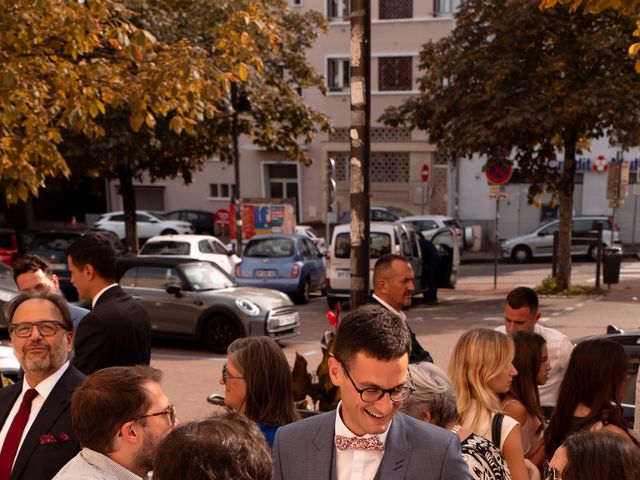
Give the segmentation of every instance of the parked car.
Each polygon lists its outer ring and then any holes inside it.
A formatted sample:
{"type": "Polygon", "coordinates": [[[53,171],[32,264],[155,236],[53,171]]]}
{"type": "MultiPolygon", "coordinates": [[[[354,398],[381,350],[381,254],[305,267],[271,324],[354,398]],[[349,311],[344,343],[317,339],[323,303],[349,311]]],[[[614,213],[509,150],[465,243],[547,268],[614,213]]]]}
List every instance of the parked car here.
{"type": "Polygon", "coordinates": [[[8,320],[5,315],[4,308],[5,304],[11,301],[19,292],[13,278],[13,271],[11,267],[3,263],[0,263],[0,328],[6,330],[8,326],[8,320]]]}
{"type": "Polygon", "coordinates": [[[439,229],[446,227],[450,227],[454,229],[461,250],[471,246],[473,242],[473,233],[471,227],[463,227],[457,219],[441,215],[414,215],[402,218],[397,222],[407,223],[411,224],[420,230],[426,239],[430,240],[439,229]]]}
{"type": "MultiPolygon", "coordinates": [[[[412,215],[411,213],[401,208],[393,206],[372,206],[370,209],[370,221],[380,221],[393,222],[405,217],[412,215]]],[[[346,210],[340,217],[337,224],[342,224],[349,223],[351,218],[351,214],[350,210],[346,210]]]]}
{"type": "MultiPolygon", "coordinates": [[[[174,220],[164,220],[157,214],[139,210],[136,213],[137,231],[139,239],[147,239],[157,235],[180,234],[188,234],[193,233],[193,226],[189,222],[174,220]]],[[[114,232],[121,241],[125,238],[125,217],[123,211],[117,211],[104,214],[95,222],[94,227],[100,229],[114,232]]]]}
{"type": "Polygon", "coordinates": [[[299,314],[288,297],[282,293],[271,289],[244,287],[239,287],[233,278],[215,264],[174,257],[155,257],[125,256],[117,259],[117,278],[122,288],[128,293],[141,301],[150,317],[152,334],[200,339],[209,349],[217,353],[225,353],[229,344],[237,338],[248,336],[268,336],[277,340],[288,338],[299,334],[300,325],[299,314]]]}
{"type": "Polygon", "coordinates": [[[19,255],[19,251],[18,236],[15,230],[11,228],[2,228],[0,231],[0,261],[10,266],[12,266],[19,255]]]}
{"type": "MultiPolygon", "coordinates": [[[[423,259],[420,251],[416,229],[411,225],[401,223],[381,222],[371,222],[370,227],[370,276],[369,285],[373,290],[373,269],[378,258],[386,254],[396,254],[403,255],[412,264],[415,280],[414,296],[423,293],[420,287],[423,283],[421,277],[423,259]]],[[[327,277],[326,290],[328,306],[333,309],[337,303],[348,299],[350,295],[351,280],[350,265],[350,254],[351,246],[349,225],[337,225],[334,229],[326,257],[327,267],[327,277]]],[[[455,288],[457,281],[460,258],[459,248],[454,229],[445,227],[432,236],[431,241],[443,257],[437,275],[438,288],[455,288]]]]}
{"type": "Polygon", "coordinates": [[[196,234],[210,235],[214,233],[214,214],[210,212],[199,210],[176,210],[167,212],[162,215],[163,218],[169,220],[177,220],[189,222],[193,227],[196,234]]]}
{"type": "Polygon", "coordinates": [[[296,225],[295,230],[295,234],[305,235],[310,238],[313,243],[317,246],[321,253],[325,253],[326,247],[325,243],[325,239],[316,235],[313,229],[313,227],[305,225],[296,225]]]}
{"type": "Polygon", "coordinates": [[[226,272],[233,275],[233,270],[235,266],[240,260],[238,256],[227,248],[217,237],[206,235],[164,235],[149,238],[143,246],[138,255],[143,256],[176,256],[187,257],[195,259],[214,262],[226,272]]]}
{"type": "Polygon", "coordinates": [[[316,290],[323,289],[326,275],[326,270],[323,255],[309,238],[301,235],[277,234],[268,234],[253,236],[246,244],[241,262],[235,268],[235,277],[239,284],[250,286],[259,286],[276,289],[288,294],[296,303],[305,303],[309,301],[310,293],[316,290]]]}
{"type": "MultiPolygon", "coordinates": [[[[551,257],[553,253],[553,233],[559,230],[560,224],[559,220],[553,220],[540,226],[529,234],[517,236],[502,242],[501,246],[503,257],[518,263],[529,262],[532,258],[545,257],[551,257]]],[[[596,225],[602,225],[602,239],[604,248],[612,246],[612,227],[614,243],[619,243],[620,239],[619,229],[617,226],[613,227],[611,218],[606,216],[574,216],[572,222],[572,231],[576,234],[588,232],[596,232],[596,225]]],[[[572,255],[586,255],[594,261],[597,257],[597,246],[589,245],[571,245],[572,255]]]]}

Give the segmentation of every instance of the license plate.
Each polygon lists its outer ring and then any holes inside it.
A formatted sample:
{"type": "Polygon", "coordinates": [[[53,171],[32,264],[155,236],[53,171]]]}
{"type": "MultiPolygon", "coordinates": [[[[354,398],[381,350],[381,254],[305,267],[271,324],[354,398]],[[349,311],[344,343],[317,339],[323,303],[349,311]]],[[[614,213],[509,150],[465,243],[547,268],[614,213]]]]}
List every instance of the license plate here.
{"type": "Polygon", "coordinates": [[[337,273],[337,278],[342,279],[346,279],[350,278],[350,271],[347,271],[339,270],[335,273],[337,273]]]}
{"type": "Polygon", "coordinates": [[[61,263],[52,263],[51,266],[52,269],[59,270],[66,270],[67,268],[67,264],[61,263]]]}
{"type": "Polygon", "coordinates": [[[277,276],[277,271],[275,270],[257,270],[255,271],[255,275],[256,277],[265,278],[272,278],[277,276]]]}

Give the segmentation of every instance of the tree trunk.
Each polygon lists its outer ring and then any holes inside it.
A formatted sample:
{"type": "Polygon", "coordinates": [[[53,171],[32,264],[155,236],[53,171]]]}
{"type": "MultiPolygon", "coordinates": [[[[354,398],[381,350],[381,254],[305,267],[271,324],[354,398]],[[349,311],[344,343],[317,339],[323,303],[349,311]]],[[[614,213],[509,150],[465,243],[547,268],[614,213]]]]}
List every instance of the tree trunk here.
{"type": "Polygon", "coordinates": [[[138,241],[136,221],[136,210],[135,193],[133,185],[131,172],[124,164],[118,168],[118,177],[120,184],[120,189],[123,201],[123,208],[125,220],[125,245],[128,252],[137,254],[139,245],[138,241]]]}
{"type": "Polygon", "coordinates": [[[559,290],[567,290],[571,284],[571,251],[572,229],[573,202],[574,182],[576,167],[576,151],[577,135],[572,132],[564,138],[564,163],[559,186],[560,206],[559,212],[560,216],[560,224],[558,240],[558,265],[556,277],[557,286],[559,290]]]}
{"type": "Polygon", "coordinates": [[[351,282],[350,303],[352,310],[368,302],[370,288],[369,283],[369,224],[370,220],[369,199],[370,123],[370,2],[366,0],[351,0],[351,45],[350,70],[351,102],[350,159],[349,163],[351,215],[350,233],[351,247],[351,282]]]}

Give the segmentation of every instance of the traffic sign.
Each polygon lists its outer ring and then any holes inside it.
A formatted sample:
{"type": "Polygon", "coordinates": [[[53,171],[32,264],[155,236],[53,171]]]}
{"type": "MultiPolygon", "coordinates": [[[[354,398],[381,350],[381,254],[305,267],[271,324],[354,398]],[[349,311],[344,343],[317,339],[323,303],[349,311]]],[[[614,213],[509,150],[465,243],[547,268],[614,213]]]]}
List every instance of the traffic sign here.
{"type": "Polygon", "coordinates": [[[511,164],[498,164],[492,163],[487,165],[485,170],[485,174],[489,182],[494,185],[503,185],[507,183],[510,179],[512,175],[513,171],[511,164]]]}
{"type": "Polygon", "coordinates": [[[214,216],[214,220],[215,224],[221,227],[228,227],[230,223],[230,213],[228,210],[224,209],[220,209],[215,212],[214,216]]]}
{"type": "Polygon", "coordinates": [[[507,192],[503,189],[506,187],[502,187],[498,185],[492,185],[490,186],[489,197],[491,199],[495,199],[500,200],[509,198],[507,192]]]}
{"type": "Polygon", "coordinates": [[[429,178],[429,168],[428,164],[424,164],[422,167],[421,174],[421,178],[423,182],[428,182],[429,178]]]}

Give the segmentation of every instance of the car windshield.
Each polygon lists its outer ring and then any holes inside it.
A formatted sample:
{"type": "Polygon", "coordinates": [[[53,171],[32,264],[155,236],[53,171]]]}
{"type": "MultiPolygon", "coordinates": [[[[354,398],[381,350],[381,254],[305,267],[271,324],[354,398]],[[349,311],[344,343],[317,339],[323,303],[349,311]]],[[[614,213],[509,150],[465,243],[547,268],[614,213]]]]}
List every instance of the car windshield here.
{"type": "Polygon", "coordinates": [[[405,217],[410,216],[413,214],[401,208],[393,206],[386,206],[388,207],[384,207],[390,212],[391,212],[401,218],[405,217]]]}
{"type": "Polygon", "coordinates": [[[224,272],[210,264],[204,263],[184,265],[180,267],[186,277],[193,291],[215,290],[228,288],[236,286],[235,281],[224,272]]]}
{"type": "MultiPolygon", "coordinates": [[[[370,232],[370,258],[378,258],[383,255],[391,253],[391,239],[390,235],[382,233],[370,232]]],[[[335,243],[334,254],[336,258],[350,258],[350,234],[348,233],[341,233],[336,236],[335,243]]]]}
{"type": "Polygon", "coordinates": [[[249,257],[271,258],[278,257],[289,257],[295,255],[295,246],[293,240],[288,238],[263,238],[261,239],[251,240],[245,249],[244,256],[249,257]]]}
{"type": "Polygon", "coordinates": [[[158,241],[156,242],[147,242],[143,247],[140,253],[142,255],[190,255],[190,245],[188,242],[168,241],[158,241]]]}
{"type": "Polygon", "coordinates": [[[63,251],[67,249],[75,240],[79,238],[80,234],[48,234],[46,235],[36,235],[34,238],[30,247],[32,249],[41,249],[63,251]]]}

